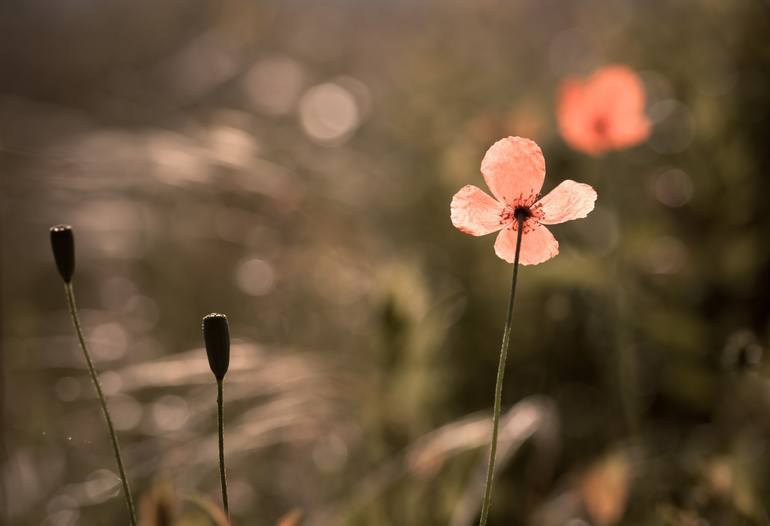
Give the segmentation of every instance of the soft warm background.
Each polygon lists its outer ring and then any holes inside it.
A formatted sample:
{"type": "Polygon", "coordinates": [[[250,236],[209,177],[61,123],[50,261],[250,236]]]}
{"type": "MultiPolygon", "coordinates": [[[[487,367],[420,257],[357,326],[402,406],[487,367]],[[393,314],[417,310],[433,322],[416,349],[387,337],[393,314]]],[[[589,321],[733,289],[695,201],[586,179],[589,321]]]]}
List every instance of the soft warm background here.
{"type": "MultiPolygon", "coordinates": [[[[474,523],[510,267],[493,255],[491,237],[472,239],[449,224],[449,199],[462,184],[483,184],[477,168],[487,146],[504,135],[530,136],[542,145],[547,162],[546,192],[566,177],[591,184],[599,191],[598,209],[587,219],[555,227],[562,254],[543,266],[522,268],[504,402],[508,417],[492,525],[766,524],[770,497],[770,372],[759,360],[770,336],[770,45],[770,5],[767,1],[399,1],[5,0],[0,8],[0,174],[2,213],[2,524],[61,526],[127,523],[104,426],[64,309],[63,293],[49,253],[47,226],[64,222],[76,228],[78,255],[76,286],[85,326],[117,422],[133,487],[142,496],[163,479],[181,496],[199,493],[218,501],[213,381],[200,346],[200,318],[211,310],[228,313],[235,342],[225,391],[232,508],[237,525],[270,525],[297,507],[311,525],[469,525],[474,523]],[[597,159],[570,150],[558,136],[553,107],[560,80],[617,61],[635,68],[645,81],[654,133],[645,145],[597,159]]],[[[207,524],[190,506],[180,501],[186,524],[207,524]]]]}

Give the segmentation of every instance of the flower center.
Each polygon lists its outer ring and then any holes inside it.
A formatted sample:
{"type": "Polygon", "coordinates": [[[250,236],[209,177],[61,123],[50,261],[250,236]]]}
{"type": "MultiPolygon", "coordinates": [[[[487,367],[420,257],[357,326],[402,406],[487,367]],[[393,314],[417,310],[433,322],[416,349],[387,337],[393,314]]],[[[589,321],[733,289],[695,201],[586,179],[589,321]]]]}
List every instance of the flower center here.
{"type": "Polygon", "coordinates": [[[532,211],[529,206],[519,205],[514,208],[513,214],[513,218],[519,221],[525,222],[529,218],[533,216],[532,211]]]}
{"type": "Polygon", "coordinates": [[[593,130],[596,135],[603,137],[607,134],[609,126],[608,120],[603,116],[599,116],[594,120],[593,125],[593,130]]]}
{"type": "Polygon", "coordinates": [[[519,196],[514,203],[507,204],[501,214],[500,219],[500,224],[505,225],[514,230],[518,229],[519,224],[521,223],[524,234],[534,229],[543,217],[541,206],[538,202],[539,195],[532,194],[527,197],[519,196]]]}

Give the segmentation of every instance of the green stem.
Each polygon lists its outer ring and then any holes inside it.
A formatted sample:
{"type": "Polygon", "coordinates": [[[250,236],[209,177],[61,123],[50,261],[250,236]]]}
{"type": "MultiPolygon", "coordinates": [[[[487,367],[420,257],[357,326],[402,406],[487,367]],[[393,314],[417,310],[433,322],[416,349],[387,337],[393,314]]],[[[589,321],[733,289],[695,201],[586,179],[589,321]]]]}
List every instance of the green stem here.
{"type": "MultiPolygon", "coordinates": [[[[618,186],[617,177],[609,176],[607,180],[607,193],[611,201],[617,205],[618,237],[617,245],[608,261],[611,266],[608,273],[612,290],[610,301],[616,358],[615,369],[616,376],[615,381],[626,431],[632,435],[639,434],[640,420],[638,401],[637,363],[635,353],[632,347],[632,335],[629,330],[628,303],[626,285],[628,280],[622,278],[629,275],[625,268],[623,245],[624,235],[623,213],[627,208],[618,186]]],[[[613,162],[616,156],[609,157],[610,168],[617,163],[613,162]]],[[[616,174],[622,171],[609,169],[610,174],[616,174]]]]}
{"type": "Polygon", "coordinates": [[[219,459],[220,476],[221,488],[222,492],[223,506],[225,513],[229,520],[229,509],[225,466],[224,449],[224,425],[223,402],[223,378],[217,378],[217,396],[218,418],[219,459]]]}
{"type": "Polygon", "coordinates": [[[94,366],[87,348],[78,316],[74,293],[72,283],[65,283],[65,293],[67,298],[70,315],[82,350],[85,358],[91,379],[96,391],[101,406],[102,412],[107,424],[114,454],[121,480],[124,494],[129,513],[131,524],[133,526],[137,526],[137,519],[132,496],[123,463],[117,438],[104,396],[94,366]]]}
{"type": "Polygon", "coordinates": [[[523,228],[523,218],[517,218],[518,224],[516,245],[510,296],[508,304],[506,321],[504,329],[496,380],[493,413],[493,424],[488,466],[479,525],[486,526],[491,504],[495,461],[501,412],[503,382],[511,329],[512,316],[516,287],[523,228]]]}

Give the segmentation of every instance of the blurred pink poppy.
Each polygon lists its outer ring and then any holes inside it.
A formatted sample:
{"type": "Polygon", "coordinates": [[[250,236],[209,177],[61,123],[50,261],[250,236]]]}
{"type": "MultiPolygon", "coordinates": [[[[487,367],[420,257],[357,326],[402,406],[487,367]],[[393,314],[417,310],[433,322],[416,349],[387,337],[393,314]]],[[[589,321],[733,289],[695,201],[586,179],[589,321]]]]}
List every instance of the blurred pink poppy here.
{"type": "Polygon", "coordinates": [[[614,65],[599,69],[585,81],[573,78],[565,80],[561,86],[558,104],[558,119],[561,135],[568,144],[575,149],[593,155],[599,155],[607,151],[627,148],[645,141],[650,134],[651,124],[644,112],[645,102],[645,92],[642,82],[635,72],[623,65],[614,65]]]}
{"type": "Polygon", "coordinates": [[[525,265],[538,264],[555,256],[559,250],[558,242],[545,226],[585,217],[593,210],[597,195],[591,185],[565,180],[541,199],[539,194],[545,178],[545,161],[540,147],[533,141],[518,137],[508,137],[498,141],[490,147],[481,163],[481,172],[494,198],[474,185],[467,185],[455,194],[450,205],[452,223],[459,230],[470,235],[479,236],[499,231],[495,244],[495,253],[509,263],[514,263],[519,217],[523,219],[522,245],[520,251],[520,263],[525,265]]]}

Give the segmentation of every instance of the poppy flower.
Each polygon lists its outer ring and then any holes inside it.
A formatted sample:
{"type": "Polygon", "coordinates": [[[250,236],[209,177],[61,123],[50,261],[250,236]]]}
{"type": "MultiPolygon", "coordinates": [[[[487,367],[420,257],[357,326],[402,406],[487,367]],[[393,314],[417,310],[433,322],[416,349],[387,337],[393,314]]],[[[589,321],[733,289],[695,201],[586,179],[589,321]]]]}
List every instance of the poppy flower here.
{"type": "Polygon", "coordinates": [[[558,104],[558,121],[561,134],[564,139],[572,148],[593,155],[599,155],[607,151],[627,148],[643,142],[649,137],[651,125],[644,112],[646,94],[642,82],[635,72],[623,65],[614,65],[602,68],[594,73],[585,81],[573,78],[567,79],[561,86],[558,104]]]}
{"type": "Polygon", "coordinates": [[[523,228],[519,262],[524,265],[539,264],[555,256],[559,250],[558,242],[546,226],[584,217],[593,210],[597,195],[594,189],[589,185],[566,179],[544,197],[539,198],[545,175],[545,161],[540,147],[534,141],[518,137],[507,137],[496,142],[486,153],[481,164],[481,171],[492,197],[476,186],[467,185],[455,194],[450,205],[452,224],[461,231],[477,237],[499,231],[494,248],[498,257],[510,263],[514,261],[520,219],[523,228]]]}

